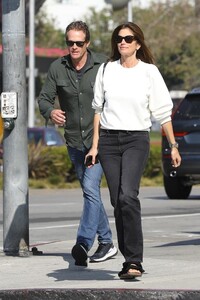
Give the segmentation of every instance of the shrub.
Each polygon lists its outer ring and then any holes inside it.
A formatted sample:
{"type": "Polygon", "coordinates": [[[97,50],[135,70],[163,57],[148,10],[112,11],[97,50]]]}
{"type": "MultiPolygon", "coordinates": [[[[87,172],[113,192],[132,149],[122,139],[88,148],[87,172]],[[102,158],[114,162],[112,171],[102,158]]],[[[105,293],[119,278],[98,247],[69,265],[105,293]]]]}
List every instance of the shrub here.
{"type": "MultiPolygon", "coordinates": [[[[29,186],[35,188],[70,188],[76,186],[80,187],[75,174],[73,166],[69,158],[66,146],[61,146],[57,147],[51,146],[45,147],[39,143],[38,145],[32,144],[28,146],[28,154],[29,162],[28,160],[29,176],[29,186]]],[[[151,143],[150,153],[145,170],[144,171],[141,184],[144,186],[150,186],[154,184],[158,185],[162,185],[161,153],[161,147],[160,143],[151,143]]],[[[0,173],[0,189],[2,189],[2,173],[0,173]]],[[[107,186],[105,178],[103,176],[102,186],[107,186]]]]}
{"type": "Polygon", "coordinates": [[[151,178],[156,176],[161,175],[162,171],[161,166],[161,146],[160,144],[152,143],[150,148],[150,152],[147,164],[143,174],[144,177],[151,178]]]}
{"type": "Polygon", "coordinates": [[[70,160],[68,156],[66,146],[53,147],[46,147],[39,143],[37,145],[31,144],[29,147],[28,155],[29,161],[28,163],[29,167],[29,178],[40,179],[51,178],[51,181],[59,181],[58,177],[66,178],[72,170],[72,165],[70,160]]]}

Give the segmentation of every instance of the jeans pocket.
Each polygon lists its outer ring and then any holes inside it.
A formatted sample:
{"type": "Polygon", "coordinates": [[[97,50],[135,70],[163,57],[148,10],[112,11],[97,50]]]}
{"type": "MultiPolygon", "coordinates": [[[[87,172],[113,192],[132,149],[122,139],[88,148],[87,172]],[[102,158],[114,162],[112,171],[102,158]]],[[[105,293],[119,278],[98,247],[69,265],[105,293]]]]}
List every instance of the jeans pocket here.
{"type": "Polygon", "coordinates": [[[105,131],[101,131],[100,129],[99,137],[104,137],[108,136],[109,133],[105,131]]]}

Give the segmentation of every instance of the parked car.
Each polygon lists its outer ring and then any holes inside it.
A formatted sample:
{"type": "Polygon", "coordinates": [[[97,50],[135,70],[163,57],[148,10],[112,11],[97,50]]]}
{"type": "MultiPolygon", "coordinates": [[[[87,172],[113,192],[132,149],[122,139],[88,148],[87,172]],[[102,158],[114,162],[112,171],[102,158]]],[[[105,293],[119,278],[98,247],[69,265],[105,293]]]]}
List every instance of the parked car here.
{"type": "MultiPolygon", "coordinates": [[[[54,127],[31,127],[33,128],[28,128],[27,132],[28,134],[28,143],[32,143],[37,144],[40,140],[42,144],[46,146],[60,146],[65,145],[65,141],[63,137],[58,130],[54,127]]],[[[0,147],[0,159],[4,158],[3,157],[3,146],[1,142],[0,147]]]]}
{"type": "Polygon", "coordinates": [[[181,166],[177,168],[173,168],[171,164],[170,148],[167,140],[165,135],[163,133],[162,140],[162,162],[163,178],[164,186],[167,196],[171,199],[187,199],[191,192],[193,185],[200,183],[200,87],[194,89],[187,93],[184,99],[180,102],[172,116],[172,121],[176,142],[178,142],[180,154],[182,158],[181,166]]]}
{"type": "Polygon", "coordinates": [[[33,128],[28,128],[28,141],[29,143],[33,142],[37,145],[39,141],[41,141],[43,145],[50,146],[60,146],[65,145],[65,143],[64,139],[58,130],[54,127],[31,127],[33,128]]]}

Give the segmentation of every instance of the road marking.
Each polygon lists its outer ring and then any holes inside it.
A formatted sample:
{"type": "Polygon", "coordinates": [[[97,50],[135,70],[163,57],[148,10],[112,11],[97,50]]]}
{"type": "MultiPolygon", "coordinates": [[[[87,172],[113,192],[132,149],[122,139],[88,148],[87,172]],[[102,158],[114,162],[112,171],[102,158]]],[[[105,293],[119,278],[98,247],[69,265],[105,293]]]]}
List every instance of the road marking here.
{"type": "MultiPolygon", "coordinates": [[[[58,206],[61,206],[72,205],[75,203],[73,202],[68,202],[66,203],[48,203],[48,207],[51,206],[56,206],[54,205],[58,206]]],[[[29,204],[29,207],[34,207],[47,206],[47,202],[46,204],[29,204]]]]}
{"type": "Polygon", "coordinates": [[[29,229],[31,230],[41,230],[48,229],[63,228],[76,227],[80,224],[71,224],[67,225],[61,225],[51,226],[37,227],[33,227],[29,229]]]}
{"type": "MultiPolygon", "coordinates": [[[[142,220],[159,219],[161,219],[166,218],[164,219],[171,218],[176,218],[189,217],[200,216],[200,213],[195,213],[191,214],[186,214],[170,215],[152,216],[148,216],[142,217],[142,220]]],[[[78,227],[79,225],[79,223],[74,223],[76,224],[61,225],[49,226],[31,227],[28,229],[33,230],[39,230],[50,229],[63,228],[78,227]]],[[[109,218],[109,223],[111,224],[115,223],[115,222],[114,218],[109,218]]],[[[4,231],[2,230],[4,229],[0,229],[0,232],[4,231]]]]}
{"type": "MultiPolygon", "coordinates": [[[[63,228],[78,227],[79,225],[79,223],[75,223],[76,224],[61,225],[51,226],[37,227],[33,227],[29,229],[31,230],[41,230],[48,229],[63,228]]],[[[110,224],[115,222],[116,221],[112,220],[108,222],[110,223],[110,224]]]]}
{"type": "MultiPolygon", "coordinates": [[[[174,215],[157,216],[150,216],[142,217],[143,220],[155,219],[159,219],[166,218],[164,219],[170,218],[185,217],[189,217],[200,216],[200,213],[196,213],[192,214],[188,214],[174,215]]],[[[41,227],[30,228],[30,230],[41,230],[46,229],[61,228],[65,228],[76,227],[80,225],[77,223],[74,224],[62,225],[51,226],[41,227]]],[[[110,224],[114,224],[115,222],[114,218],[109,218],[109,222],[110,224]]]]}
{"type": "Polygon", "coordinates": [[[164,219],[171,218],[176,218],[189,217],[200,216],[200,213],[193,213],[191,214],[184,214],[172,215],[168,215],[154,216],[150,216],[142,217],[143,221],[145,218],[145,220],[152,219],[161,219],[166,218],[164,219]]]}

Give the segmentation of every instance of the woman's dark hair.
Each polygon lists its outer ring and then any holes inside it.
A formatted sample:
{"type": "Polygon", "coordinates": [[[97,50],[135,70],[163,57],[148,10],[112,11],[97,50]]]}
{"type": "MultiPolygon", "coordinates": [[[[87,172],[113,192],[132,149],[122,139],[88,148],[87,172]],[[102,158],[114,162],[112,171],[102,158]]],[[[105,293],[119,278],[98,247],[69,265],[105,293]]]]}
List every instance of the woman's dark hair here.
{"type": "Polygon", "coordinates": [[[89,29],[86,23],[82,21],[73,21],[75,22],[71,22],[66,28],[65,34],[67,39],[67,35],[68,31],[73,30],[79,31],[83,31],[85,34],[85,41],[88,42],[90,41],[90,34],[89,29]]]}
{"type": "Polygon", "coordinates": [[[151,52],[146,45],[144,39],[144,35],[142,31],[139,26],[134,23],[130,22],[125,22],[127,23],[124,23],[115,28],[115,29],[113,32],[111,39],[111,55],[110,60],[113,61],[120,59],[121,55],[118,50],[116,39],[118,35],[120,30],[123,29],[128,28],[132,31],[136,41],[140,44],[141,47],[137,50],[136,57],[142,61],[148,63],[154,63],[154,59],[152,54],[151,52]]]}

